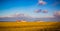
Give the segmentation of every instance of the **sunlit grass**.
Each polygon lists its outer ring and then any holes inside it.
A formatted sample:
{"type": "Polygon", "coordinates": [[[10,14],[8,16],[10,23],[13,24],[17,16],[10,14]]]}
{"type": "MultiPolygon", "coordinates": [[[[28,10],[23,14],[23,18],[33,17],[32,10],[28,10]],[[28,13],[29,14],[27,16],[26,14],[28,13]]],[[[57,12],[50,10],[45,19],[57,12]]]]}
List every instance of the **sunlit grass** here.
{"type": "MultiPolygon", "coordinates": [[[[44,31],[42,30],[46,31],[46,30],[48,31],[53,30],[51,31],[55,30],[56,30],[56,29],[59,25],[56,24],[60,24],[60,22],[0,22],[0,30],[3,31],[44,31]]],[[[59,29],[60,29],[59,27],[58,29],[59,29]]],[[[60,31],[60,30],[59,30],[57,31],[60,31]]]]}

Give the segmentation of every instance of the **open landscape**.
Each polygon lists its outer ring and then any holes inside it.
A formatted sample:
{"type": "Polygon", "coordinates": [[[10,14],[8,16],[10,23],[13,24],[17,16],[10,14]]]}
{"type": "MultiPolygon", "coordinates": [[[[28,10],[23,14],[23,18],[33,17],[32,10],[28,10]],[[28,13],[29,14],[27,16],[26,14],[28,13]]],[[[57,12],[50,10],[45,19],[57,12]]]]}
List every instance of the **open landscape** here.
{"type": "Polygon", "coordinates": [[[0,22],[0,31],[60,31],[60,22],[0,22]]]}
{"type": "Polygon", "coordinates": [[[0,0],[0,31],[60,31],[60,0],[0,0]]]}

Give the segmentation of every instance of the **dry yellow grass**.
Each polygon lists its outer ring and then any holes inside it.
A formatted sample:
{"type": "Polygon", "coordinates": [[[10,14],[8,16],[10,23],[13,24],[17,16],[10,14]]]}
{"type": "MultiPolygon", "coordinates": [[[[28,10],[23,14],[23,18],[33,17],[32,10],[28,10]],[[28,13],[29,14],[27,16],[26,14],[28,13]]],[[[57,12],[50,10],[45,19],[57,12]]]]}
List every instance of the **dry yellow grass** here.
{"type": "MultiPolygon", "coordinates": [[[[58,25],[55,24],[60,24],[60,22],[0,22],[0,29],[1,31],[40,31],[40,29],[50,29],[51,28],[51,29],[53,28],[53,29],[58,26],[58,25]]],[[[60,29],[60,28],[59,29],[60,29]]],[[[59,30],[60,31],[60,30],[59,30]]]]}

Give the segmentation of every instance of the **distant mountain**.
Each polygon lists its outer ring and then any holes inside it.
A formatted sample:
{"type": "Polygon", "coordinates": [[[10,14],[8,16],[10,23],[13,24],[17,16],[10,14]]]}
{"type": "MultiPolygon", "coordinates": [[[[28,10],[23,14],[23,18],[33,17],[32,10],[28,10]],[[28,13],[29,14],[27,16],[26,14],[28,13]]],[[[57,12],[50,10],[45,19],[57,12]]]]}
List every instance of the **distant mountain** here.
{"type": "Polygon", "coordinates": [[[3,17],[5,18],[0,18],[0,21],[14,21],[19,20],[23,20],[23,19],[27,21],[38,21],[36,20],[45,21],[60,21],[60,19],[58,18],[37,18],[25,17],[3,17]]]}
{"type": "Polygon", "coordinates": [[[53,17],[48,17],[44,18],[46,17],[42,18],[36,18],[35,16],[35,18],[28,16],[30,15],[20,14],[14,14],[14,15],[7,17],[0,17],[0,21],[3,21],[1,22],[6,21],[12,21],[21,20],[32,21],[39,21],[37,20],[42,21],[56,21],[54,22],[58,21],[59,23],[60,19],[60,18],[55,17],[51,18],[53,17]]]}

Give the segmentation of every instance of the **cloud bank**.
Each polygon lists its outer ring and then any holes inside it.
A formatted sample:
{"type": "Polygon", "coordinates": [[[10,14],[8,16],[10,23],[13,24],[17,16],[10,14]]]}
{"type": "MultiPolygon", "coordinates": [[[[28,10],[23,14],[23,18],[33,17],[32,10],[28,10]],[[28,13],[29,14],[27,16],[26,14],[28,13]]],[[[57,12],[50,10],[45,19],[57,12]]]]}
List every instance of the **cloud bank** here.
{"type": "Polygon", "coordinates": [[[54,11],[54,15],[56,18],[60,18],[60,11],[56,11],[55,13],[54,11]]]}
{"type": "Polygon", "coordinates": [[[60,21],[60,11],[57,11],[52,14],[55,16],[46,16],[42,17],[40,16],[36,17],[30,16],[27,14],[23,14],[17,13],[10,16],[2,17],[0,17],[0,21],[14,21],[22,19],[24,19],[28,21],[34,21],[38,20],[45,21],[60,21]]]}

